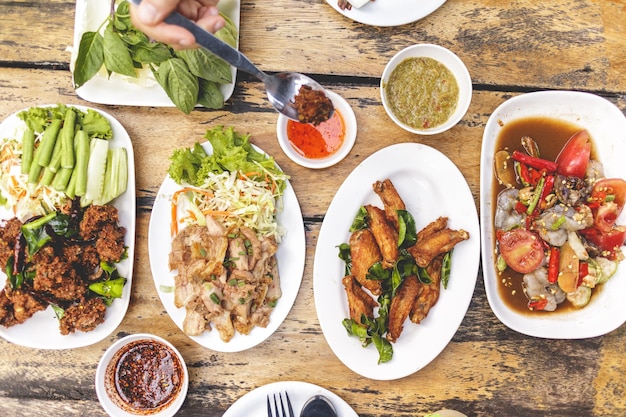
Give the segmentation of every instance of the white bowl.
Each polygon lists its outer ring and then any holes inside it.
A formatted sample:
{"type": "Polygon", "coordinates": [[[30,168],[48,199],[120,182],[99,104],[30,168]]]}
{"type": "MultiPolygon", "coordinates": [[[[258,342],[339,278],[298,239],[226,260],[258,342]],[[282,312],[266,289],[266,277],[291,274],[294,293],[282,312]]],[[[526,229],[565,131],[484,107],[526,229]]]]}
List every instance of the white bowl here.
{"type": "Polygon", "coordinates": [[[383,72],[380,85],[381,97],[384,107],[388,115],[397,125],[410,132],[423,135],[429,135],[441,133],[449,129],[458,123],[466,113],[471,101],[472,95],[472,84],[470,75],[468,69],[459,57],[448,49],[437,45],[429,44],[417,44],[408,47],[397,53],[388,63],[383,72]],[[386,86],[390,76],[395,68],[403,61],[408,58],[417,58],[422,57],[435,59],[447,67],[455,77],[459,88],[459,97],[455,110],[445,123],[426,129],[419,129],[409,126],[398,119],[393,113],[387,100],[386,93],[386,86]]]}
{"type": "Polygon", "coordinates": [[[335,153],[323,158],[308,158],[299,154],[290,142],[287,133],[287,124],[290,119],[280,113],[277,124],[277,133],[278,141],[284,153],[294,162],[304,167],[316,169],[325,168],[333,165],[339,162],[346,157],[352,148],[355,142],[357,133],[357,124],[354,112],[346,100],[339,95],[331,91],[325,90],[325,94],[330,98],[336,111],[340,113],[343,118],[345,126],[345,137],[342,145],[335,153]]]}
{"type": "Polygon", "coordinates": [[[181,364],[182,368],[182,385],[175,399],[158,412],[152,414],[146,413],[141,415],[148,415],[154,417],[170,417],[175,415],[182,405],[185,400],[188,388],[189,380],[188,371],[184,359],[178,350],[170,343],[164,339],[154,335],[148,334],[136,334],[127,336],[115,342],[106,350],[99,363],[96,371],[95,386],[97,395],[100,402],[105,411],[111,416],[118,417],[135,417],[140,414],[132,414],[119,407],[109,396],[105,384],[105,380],[108,366],[114,358],[118,351],[131,343],[142,340],[153,341],[165,346],[174,352],[181,364]]]}

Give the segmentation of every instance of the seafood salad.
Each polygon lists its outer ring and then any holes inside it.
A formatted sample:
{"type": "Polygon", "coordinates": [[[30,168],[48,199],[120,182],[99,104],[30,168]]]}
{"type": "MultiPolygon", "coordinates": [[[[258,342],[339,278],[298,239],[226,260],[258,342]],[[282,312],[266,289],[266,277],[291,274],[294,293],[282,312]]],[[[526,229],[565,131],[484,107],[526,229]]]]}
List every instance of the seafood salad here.
{"type": "Polygon", "coordinates": [[[581,308],[588,304],[597,288],[613,276],[624,257],[622,249],[626,236],[626,226],[615,224],[623,208],[626,195],[626,181],[619,178],[605,178],[603,165],[594,157],[591,137],[586,130],[578,130],[569,138],[554,159],[541,155],[539,143],[527,135],[495,153],[494,162],[495,175],[501,188],[497,197],[494,215],[496,267],[502,284],[512,293],[524,293],[527,309],[535,311],[554,311],[561,305],[569,305],[573,308],[581,308]]]}

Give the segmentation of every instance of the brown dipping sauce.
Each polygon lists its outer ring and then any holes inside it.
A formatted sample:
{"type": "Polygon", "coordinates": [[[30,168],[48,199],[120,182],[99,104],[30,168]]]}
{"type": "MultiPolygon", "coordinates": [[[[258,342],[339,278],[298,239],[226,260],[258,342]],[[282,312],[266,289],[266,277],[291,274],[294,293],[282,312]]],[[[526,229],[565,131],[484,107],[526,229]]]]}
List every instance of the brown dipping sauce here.
{"type": "MultiPolygon", "coordinates": [[[[524,151],[520,141],[523,136],[528,136],[535,140],[541,153],[541,158],[554,161],[562,148],[571,136],[584,128],[571,123],[558,119],[539,117],[528,117],[506,122],[498,134],[494,154],[500,150],[506,150],[511,153],[515,150],[524,151]]],[[[493,264],[498,280],[498,291],[501,298],[508,307],[519,313],[531,315],[541,314],[527,308],[528,300],[523,291],[522,282],[523,275],[508,268],[503,273],[498,273],[497,268],[493,264]]],[[[492,228],[496,210],[498,194],[506,188],[494,178],[492,192],[492,228]]],[[[552,314],[570,311],[575,308],[566,299],[552,314]]],[[[595,150],[592,145],[591,159],[597,159],[595,150]]],[[[495,233],[492,247],[496,250],[495,233]]],[[[602,286],[598,286],[594,291],[600,291],[602,286]]]]}
{"type": "Polygon", "coordinates": [[[177,355],[171,348],[156,340],[145,339],[132,342],[122,347],[113,357],[106,370],[105,379],[105,387],[108,395],[117,406],[129,413],[140,415],[151,415],[160,412],[176,399],[182,387],[184,375],[183,366],[177,355]]]}

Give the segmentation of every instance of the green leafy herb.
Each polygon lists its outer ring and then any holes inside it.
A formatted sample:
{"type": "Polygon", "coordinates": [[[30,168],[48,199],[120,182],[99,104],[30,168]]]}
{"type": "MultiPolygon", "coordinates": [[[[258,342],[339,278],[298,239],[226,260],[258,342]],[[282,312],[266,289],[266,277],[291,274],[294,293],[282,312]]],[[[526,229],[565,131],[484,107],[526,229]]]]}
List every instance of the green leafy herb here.
{"type": "MultiPolygon", "coordinates": [[[[224,98],[218,85],[233,83],[232,75],[229,64],[204,49],[175,50],[166,44],[154,41],[134,27],[130,18],[130,6],[127,0],[119,1],[117,9],[101,25],[97,30],[84,32],[80,41],[74,71],[74,87],[79,88],[91,79],[104,67],[108,75],[115,73],[135,78],[141,76],[138,69],[149,68],[167,95],[180,110],[186,113],[191,112],[197,103],[211,109],[223,108],[224,98]]],[[[237,47],[238,31],[234,23],[227,16],[222,15],[226,22],[225,26],[214,35],[233,47],[237,47]]]]}
{"type": "Polygon", "coordinates": [[[417,233],[415,221],[411,213],[405,210],[397,210],[399,235],[398,242],[398,248],[408,248],[414,245],[417,241],[417,233]]]}
{"type": "Polygon", "coordinates": [[[445,289],[447,289],[448,284],[451,274],[451,261],[453,249],[444,255],[442,263],[441,274],[441,281],[444,288],[445,289]]]}

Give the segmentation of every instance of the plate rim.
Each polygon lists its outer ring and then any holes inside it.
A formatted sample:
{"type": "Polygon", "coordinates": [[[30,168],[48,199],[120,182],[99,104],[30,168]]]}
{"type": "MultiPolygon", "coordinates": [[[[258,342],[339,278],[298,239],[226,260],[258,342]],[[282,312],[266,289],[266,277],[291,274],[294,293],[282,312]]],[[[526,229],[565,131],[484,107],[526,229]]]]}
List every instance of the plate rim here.
{"type": "MultiPolygon", "coordinates": [[[[133,220],[128,224],[120,223],[126,230],[125,241],[128,257],[117,265],[125,265],[127,270],[124,274],[127,280],[123,290],[122,299],[114,301],[113,305],[119,301],[124,301],[123,305],[117,307],[116,313],[119,317],[114,320],[110,317],[98,326],[107,324],[108,332],[104,330],[94,333],[98,328],[91,332],[80,332],[62,336],[59,341],[69,341],[65,346],[52,343],[50,339],[46,339],[44,344],[25,341],[11,334],[11,329],[20,326],[28,326],[28,320],[21,324],[7,328],[0,325],[0,337],[11,343],[29,348],[45,350],[59,350],[74,349],[89,346],[97,343],[111,335],[124,319],[129,308],[131,295],[134,269],[134,256],[136,244],[136,192],[134,151],[131,138],[124,126],[117,119],[107,112],[94,107],[75,104],[63,104],[68,107],[74,107],[82,111],[93,110],[103,115],[109,121],[114,132],[112,142],[120,143],[127,149],[128,163],[128,183],[126,192],[115,200],[119,204],[123,202],[130,207],[124,211],[125,217],[133,220]],[[121,200],[117,200],[121,197],[125,197],[121,200]]],[[[0,133],[9,119],[18,118],[17,113],[36,107],[55,107],[59,104],[41,104],[23,108],[12,113],[0,123],[0,133]]],[[[36,315],[50,314],[56,320],[50,306],[43,311],[37,312],[36,315]]],[[[0,206],[0,213],[5,213],[5,209],[0,206]]],[[[3,289],[6,283],[0,282],[3,289]]],[[[58,320],[55,329],[58,333],[58,320]]],[[[107,313],[109,313],[111,307],[107,308],[107,313]]],[[[1,277],[5,277],[3,271],[1,277]]]]}
{"type": "Polygon", "coordinates": [[[396,5],[401,2],[410,8],[416,5],[409,0],[395,0],[393,5],[388,8],[386,13],[396,13],[397,17],[383,20],[378,17],[377,13],[381,11],[372,12],[371,17],[366,9],[371,4],[367,4],[360,8],[352,8],[352,10],[341,10],[338,5],[336,0],[325,0],[329,5],[343,16],[356,22],[372,26],[385,27],[390,27],[399,26],[412,23],[422,19],[433,13],[445,4],[447,0],[428,0],[430,6],[415,14],[407,14],[406,9],[402,10],[396,10],[396,5]]]}

